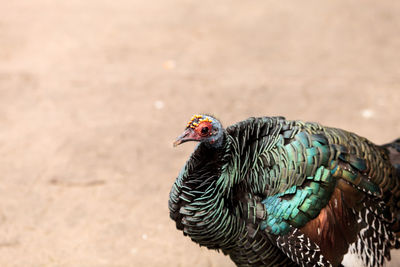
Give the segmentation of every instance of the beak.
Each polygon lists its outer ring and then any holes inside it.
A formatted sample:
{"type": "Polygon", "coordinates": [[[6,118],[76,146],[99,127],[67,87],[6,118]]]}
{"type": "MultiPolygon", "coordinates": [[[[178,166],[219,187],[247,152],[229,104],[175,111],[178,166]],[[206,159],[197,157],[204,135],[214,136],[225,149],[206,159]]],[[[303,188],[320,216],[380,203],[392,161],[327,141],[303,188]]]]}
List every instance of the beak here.
{"type": "Polygon", "coordinates": [[[187,128],[175,141],[173,144],[173,147],[175,147],[185,142],[190,141],[199,141],[200,139],[200,138],[195,131],[191,128],[187,128]]]}

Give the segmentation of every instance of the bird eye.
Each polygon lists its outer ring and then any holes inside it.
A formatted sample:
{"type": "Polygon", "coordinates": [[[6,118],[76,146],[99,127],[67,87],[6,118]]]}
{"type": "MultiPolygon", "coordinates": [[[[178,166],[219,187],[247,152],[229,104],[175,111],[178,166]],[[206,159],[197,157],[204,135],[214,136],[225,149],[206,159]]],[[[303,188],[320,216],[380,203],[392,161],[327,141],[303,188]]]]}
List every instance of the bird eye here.
{"type": "Polygon", "coordinates": [[[201,134],[203,135],[207,135],[209,131],[209,128],[207,127],[203,127],[201,130],[201,134]]]}
{"type": "Polygon", "coordinates": [[[207,137],[212,134],[211,133],[212,126],[211,122],[207,121],[202,121],[202,122],[194,124],[195,130],[197,134],[198,135],[205,138],[206,137],[207,137]]]}

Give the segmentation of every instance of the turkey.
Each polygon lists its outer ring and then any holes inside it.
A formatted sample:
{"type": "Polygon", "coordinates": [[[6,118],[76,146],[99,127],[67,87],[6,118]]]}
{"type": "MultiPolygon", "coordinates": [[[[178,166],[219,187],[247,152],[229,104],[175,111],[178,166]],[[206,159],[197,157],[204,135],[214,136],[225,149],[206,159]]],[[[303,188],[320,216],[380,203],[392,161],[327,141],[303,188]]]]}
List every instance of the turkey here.
{"type": "Polygon", "coordinates": [[[194,115],[188,123],[182,135],[174,142],[174,146],[190,141],[200,142],[180,172],[171,189],[169,203],[170,216],[175,222],[177,228],[199,245],[218,250],[229,256],[237,266],[346,266],[346,261],[355,260],[362,266],[377,267],[390,260],[390,249],[400,248],[400,139],[382,146],[375,145],[367,139],[343,130],[321,126],[320,124],[298,121],[289,121],[282,117],[268,117],[250,118],[224,129],[217,119],[210,115],[194,115]]]}

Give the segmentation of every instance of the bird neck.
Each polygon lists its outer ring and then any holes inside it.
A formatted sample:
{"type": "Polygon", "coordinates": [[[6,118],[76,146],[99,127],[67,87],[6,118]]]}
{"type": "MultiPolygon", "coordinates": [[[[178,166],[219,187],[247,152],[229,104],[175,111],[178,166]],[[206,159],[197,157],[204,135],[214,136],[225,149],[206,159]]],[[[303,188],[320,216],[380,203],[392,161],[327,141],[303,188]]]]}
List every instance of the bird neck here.
{"type": "Polygon", "coordinates": [[[243,229],[244,225],[240,223],[239,218],[233,215],[227,196],[223,194],[218,183],[223,167],[227,163],[226,149],[228,149],[229,142],[223,143],[219,146],[209,146],[204,143],[200,143],[187,162],[180,173],[170,193],[169,207],[170,211],[170,217],[176,221],[176,225],[178,229],[182,230],[196,242],[209,248],[223,249],[230,244],[233,237],[217,229],[225,226],[234,229],[231,233],[240,233],[243,229]],[[226,244],[221,247],[215,247],[219,244],[226,244]]]}

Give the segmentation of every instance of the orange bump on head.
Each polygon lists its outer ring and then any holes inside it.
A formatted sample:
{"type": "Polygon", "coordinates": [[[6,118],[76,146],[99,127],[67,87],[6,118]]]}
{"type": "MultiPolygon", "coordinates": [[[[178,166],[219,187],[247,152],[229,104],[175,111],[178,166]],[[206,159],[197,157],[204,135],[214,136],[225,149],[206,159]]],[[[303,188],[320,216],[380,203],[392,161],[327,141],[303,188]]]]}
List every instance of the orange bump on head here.
{"type": "Polygon", "coordinates": [[[195,130],[200,136],[207,136],[213,134],[211,133],[212,127],[212,120],[207,117],[205,117],[202,115],[195,114],[195,116],[194,114],[188,123],[187,122],[186,128],[191,128],[195,130]],[[207,128],[207,133],[201,132],[203,128],[207,128]]]}
{"type": "Polygon", "coordinates": [[[208,122],[213,123],[211,122],[213,121],[208,118],[203,118],[205,119],[201,119],[200,118],[199,123],[204,122],[208,122]]]}
{"type": "Polygon", "coordinates": [[[203,116],[201,115],[196,114],[192,116],[192,117],[187,124],[186,128],[187,126],[187,128],[191,127],[189,128],[194,128],[198,126],[198,123],[201,118],[203,118],[203,116]]]}

